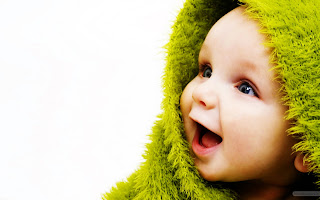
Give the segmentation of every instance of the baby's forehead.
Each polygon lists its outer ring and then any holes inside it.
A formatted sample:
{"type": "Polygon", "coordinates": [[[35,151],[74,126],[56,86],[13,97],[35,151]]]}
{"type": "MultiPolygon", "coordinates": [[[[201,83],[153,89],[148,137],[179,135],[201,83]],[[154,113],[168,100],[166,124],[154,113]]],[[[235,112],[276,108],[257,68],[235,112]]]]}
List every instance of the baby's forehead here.
{"type": "Polygon", "coordinates": [[[199,57],[210,57],[219,55],[223,53],[226,54],[225,59],[227,56],[236,56],[253,59],[259,60],[259,58],[267,56],[269,61],[269,56],[271,52],[270,48],[265,46],[266,39],[265,35],[259,32],[261,28],[256,20],[250,19],[244,12],[245,7],[238,7],[228,13],[224,16],[218,21],[214,24],[208,33],[202,45],[199,57]]]}
{"type": "Polygon", "coordinates": [[[265,39],[265,35],[261,34],[259,31],[261,28],[258,21],[250,18],[245,12],[245,7],[243,6],[239,6],[229,12],[221,18],[213,25],[208,34],[213,34],[215,38],[215,36],[221,36],[222,38],[228,36],[225,34],[232,34],[232,32],[237,31],[238,36],[237,34],[236,36],[232,38],[228,38],[228,39],[239,40],[243,39],[244,36],[249,33],[255,34],[258,33],[259,37],[263,38],[263,40],[265,39]]]}

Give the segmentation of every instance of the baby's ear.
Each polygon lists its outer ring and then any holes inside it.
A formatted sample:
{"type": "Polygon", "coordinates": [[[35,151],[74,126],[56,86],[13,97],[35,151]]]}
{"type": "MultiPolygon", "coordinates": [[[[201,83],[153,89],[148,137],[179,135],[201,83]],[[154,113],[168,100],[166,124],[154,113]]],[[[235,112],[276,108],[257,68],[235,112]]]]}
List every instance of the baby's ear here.
{"type": "Polygon", "coordinates": [[[305,155],[303,153],[299,152],[296,155],[294,162],[295,168],[299,171],[303,173],[305,173],[309,171],[308,169],[308,165],[309,163],[305,161],[304,160],[305,155]]]}

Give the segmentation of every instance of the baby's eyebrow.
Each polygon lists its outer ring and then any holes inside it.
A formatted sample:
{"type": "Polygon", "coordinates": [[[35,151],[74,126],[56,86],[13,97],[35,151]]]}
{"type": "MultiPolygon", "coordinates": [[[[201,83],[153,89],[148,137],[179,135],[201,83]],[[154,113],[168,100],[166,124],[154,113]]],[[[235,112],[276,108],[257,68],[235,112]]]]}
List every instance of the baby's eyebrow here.
{"type": "Polygon", "coordinates": [[[200,50],[198,58],[199,60],[210,57],[210,54],[209,51],[210,53],[209,49],[206,44],[203,44],[200,50]]]}
{"type": "Polygon", "coordinates": [[[240,62],[240,64],[241,68],[245,68],[246,70],[247,71],[258,72],[258,68],[259,69],[256,64],[251,61],[247,60],[244,60],[240,62]]]}
{"type": "Polygon", "coordinates": [[[255,61],[245,59],[238,62],[238,66],[236,67],[239,71],[240,69],[240,73],[245,76],[249,76],[247,78],[253,79],[250,81],[254,81],[255,84],[260,83],[260,84],[265,83],[266,83],[267,77],[271,76],[269,75],[271,74],[267,73],[263,70],[264,68],[259,63],[253,62],[255,61]]]}

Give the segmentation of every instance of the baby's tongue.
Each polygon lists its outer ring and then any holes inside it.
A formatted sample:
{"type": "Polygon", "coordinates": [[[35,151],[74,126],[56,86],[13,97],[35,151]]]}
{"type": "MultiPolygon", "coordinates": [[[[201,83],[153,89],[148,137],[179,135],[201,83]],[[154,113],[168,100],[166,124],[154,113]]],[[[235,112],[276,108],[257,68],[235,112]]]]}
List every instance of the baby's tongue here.
{"type": "Polygon", "coordinates": [[[206,147],[207,148],[213,147],[214,146],[220,143],[221,143],[222,140],[220,136],[217,135],[210,131],[208,131],[202,136],[201,141],[202,145],[206,147]]]}

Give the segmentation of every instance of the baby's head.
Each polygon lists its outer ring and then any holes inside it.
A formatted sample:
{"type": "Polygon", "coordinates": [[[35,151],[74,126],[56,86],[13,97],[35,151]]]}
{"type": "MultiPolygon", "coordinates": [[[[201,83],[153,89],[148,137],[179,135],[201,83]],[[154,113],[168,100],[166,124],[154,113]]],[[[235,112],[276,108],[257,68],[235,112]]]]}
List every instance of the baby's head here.
{"type": "Polygon", "coordinates": [[[271,50],[264,45],[267,39],[259,30],[259,24],[244,13],[244,7],[238,7],[227,14],[216,23],[209,32],[202,46],[199,56],[199,73],[186,87],[182,95],[180,104],[187,140],[191,145],[195,163],[202,177],[209,181],[237,182],[251,180],[258,180],[265,183],[286,186],[295,182],[301,172],[307,172],[307,168],[303,163],[303,154],[293,153],[292,146],[298,141],[286,133],[291,123],[284,119],[287,108],[281,100],[280,84],[276,79],[275,71],[271,70],[273,66],[270,61],[270,54],[271,50]]]}

